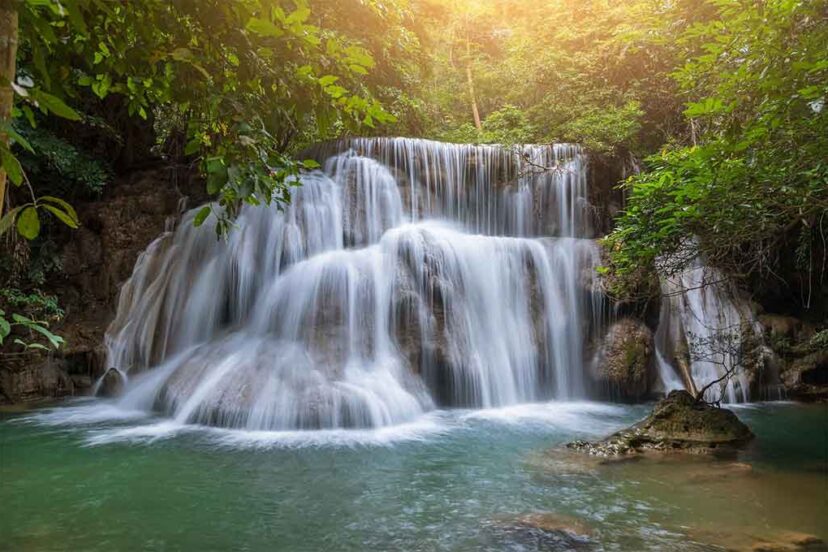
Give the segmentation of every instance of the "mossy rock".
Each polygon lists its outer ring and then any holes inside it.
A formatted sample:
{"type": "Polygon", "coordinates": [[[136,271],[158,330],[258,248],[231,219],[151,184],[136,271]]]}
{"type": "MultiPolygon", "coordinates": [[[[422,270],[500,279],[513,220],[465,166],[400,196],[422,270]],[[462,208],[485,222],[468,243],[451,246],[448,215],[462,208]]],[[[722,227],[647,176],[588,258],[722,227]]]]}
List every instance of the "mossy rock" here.
{"type": "Polygon", "coordinates": [[[739,450],[755,437],[750,430],[732,411],[696,401],[691,394],[683,390],[670,392],[668,397],[657,403],[650,415],[640,422],[597,442],[577,441],[566,445],[569,449],[606,457],[630,455],[649,451],[662,452],[683,452],[701,454],[739,450]]]}
{"type": "Polygon", "coordinates": [[[652,332],[643,322],[630,318],[624,318],[614,323],[609,329],[601,345],[593,376],[599,385],[609,389],[610,396],[624,400],[639,400],[645,396],[648,390],[655,349],[652,332]]]}

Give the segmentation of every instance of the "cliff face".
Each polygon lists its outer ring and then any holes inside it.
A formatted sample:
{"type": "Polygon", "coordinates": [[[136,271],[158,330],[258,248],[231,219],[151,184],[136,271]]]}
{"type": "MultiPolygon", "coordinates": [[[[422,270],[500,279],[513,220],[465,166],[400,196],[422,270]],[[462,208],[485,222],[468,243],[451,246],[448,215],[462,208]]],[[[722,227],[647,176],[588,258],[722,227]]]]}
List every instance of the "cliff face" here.
{"type": "Polygon", "coordinates": [[[130,172],[116,179],[100,200],[75,204],[82,225],[78,230],[65,232],[60,252],[63,273],[45,284],[47,291],[56,295],[67,316],[52,329],[66,339],[66,348],[47,357],[27,355],[6,360],[0,370],[0,403],[15,403],[87,394],[96,380],[106,370],[103,346],[104,333],[115,312],[119,287],[130,275],[139,254],[171,224],[175,221],[186,205],[203,199],[202,184],[192,176],[177,174],[162,166],[130,172]]]}

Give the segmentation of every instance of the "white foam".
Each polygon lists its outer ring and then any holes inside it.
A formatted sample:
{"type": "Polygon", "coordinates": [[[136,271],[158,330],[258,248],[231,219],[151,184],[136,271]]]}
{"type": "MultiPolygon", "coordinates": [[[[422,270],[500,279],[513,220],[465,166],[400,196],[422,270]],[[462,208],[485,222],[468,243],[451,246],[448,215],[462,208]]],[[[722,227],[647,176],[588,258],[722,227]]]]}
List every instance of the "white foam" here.
{"type": "Polygon", "coordinates": [[[522,404],[499,408],[470,411],[464,412],[459,418],[464,421],[478,420],[515,426],[522,425],[535,429],[539,425],[552,429],[578,433],[603,434],[624,425],[624,417],[629,411],[621,406],[594,402],[578,401],[576,402],[555,402],[522,404]]]}
{"type": "Polygon", "coordinates": [[[140,410],[124,409],[113,403],[97,401],[93,403],[76,406],[52,408],[26,416],[17,420],[21,423],[34,423],[49,426],[84,426],[98,424],[105,422],[116,422],[131,421],[148,417],[148,413],[140,410]]]}
{"type": "Polygon", "coordinates": [[[84,443],[89,446],[99,446],[117,443],[146,444],[187,434],[196,434],[206,439],[209,444],[236,449],[252,449],[322,447],[389,446],[403,442],[422,441],[447,432],[451,427],[440,413],[432,413],[412,422],[375,429],[358,430],[348,429],[293,431],[254,431],[234,429],[227,429],[169,421],[123,428],[105,429],[92,431],[84,443]]]}

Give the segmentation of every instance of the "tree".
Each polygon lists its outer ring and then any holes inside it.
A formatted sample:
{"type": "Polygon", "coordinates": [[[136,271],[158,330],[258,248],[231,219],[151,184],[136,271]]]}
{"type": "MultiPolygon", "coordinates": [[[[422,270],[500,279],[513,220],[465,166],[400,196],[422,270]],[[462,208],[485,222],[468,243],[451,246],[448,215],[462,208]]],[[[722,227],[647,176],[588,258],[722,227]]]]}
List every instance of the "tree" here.
{"type": "MultiPolygon", "coordinates": [[[[303,0],[288,8],[264,0],[183,0],[176,2],[157,0],[113,4],[96,0],[79,0],[64,6],[56,0],[26,0],[20,7],[22,33],[18,76],[12,83],[18,103],[14,114],[35,126],[37,109],[77,121],[83,117],[63,99],[76,99],[88,91],[101,99],[114,94],[123,97],[130,115],[146,119],[162,105],[184,128],[187,138],[186,154],[196,156],[207,179],[208,192],[217,198],[217,208],[207,208],[196,218],[199,224],[212,213],[219,217],[218,232],[226,232],[240,203],[288,202],[289,188],[299,171],[313,165],[293,160],[291,145],[331,133],[392,121],[362,82],[375,64],[370,52],[333,29],[313,25],[311,10],[303,0]]],[[[61,204],[44,202],[33,193],[30,202],[7,214],[3,226],[8,228],[14,220],[24,237],[36,237],[39,228],[38,211],[45,209],[71,225],[78,224],[73,212],[61,204]]],[[[24,176],[11,150],[6,147],[2,163],[15,185],[24,184],[24,176]]],[[[15,136],[17,144],[26,148],[26,142],[15,136]]]]}
{"type": "Polygon", "coordinates": [[[812,270],[813,244],[821,243],[822,220],[828,211],[828,167],[823,160],[828,143],[828,113],[823,106],[828,93],[828,28],[825,24],[825,2],[719,0],[706,3],[716,9],[716,18],[689,27],[679,38],[688,60],[674,75],[686,99],[687,133],[646,161],[646,170],[627,181],[628,205],[609,241],[617,274],[631,275],[641,266],[653,265],[657,257],[674,261],[661,269],[669,273],[679,271],[697,256],[742,279],[774,277],[778,257],[791,241],[798,242],[797,260],[802,270],[812,270]],[[689,236],[698,236],[693,248],[685,247],[689,236]]]}

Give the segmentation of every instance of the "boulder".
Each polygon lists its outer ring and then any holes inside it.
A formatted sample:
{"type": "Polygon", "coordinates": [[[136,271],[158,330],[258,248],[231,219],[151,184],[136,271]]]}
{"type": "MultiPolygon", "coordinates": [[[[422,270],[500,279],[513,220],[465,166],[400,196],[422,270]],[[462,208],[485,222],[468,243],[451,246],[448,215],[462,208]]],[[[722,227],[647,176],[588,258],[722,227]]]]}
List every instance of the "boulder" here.
{"type": "Polygon", "coordinates": [[[631,318],[624,318],[611,325],[599,348],[596,359],[593,364],[593,378],[601,386],[609,391],[610,396],[617,397],[623,400],[640,400],[647,392],[654,355],[654,343],[652,331],[641,321],[631,318]]]}
{"type": "Polygon", "coordinates": [[[696,401],[691,394],[683,390],[675,390],[655,406],[651,414],[641,422],[614,434],[599,442],[577,441],[566,445],[569,449],[597,456],[611,457],[632,455],[649,451],[664,452],[711,453],[734,451],[746,445],[754,436],[748,427],[731,411],[696,401]]]}
{"type": "Polygon", "coordinates": [[[98,387],[96,395],[100,397],[113,398],[119,396],[123,391],[125,380],[123,374],[115,368],[110,368],[103,376],[98,387]]]}

